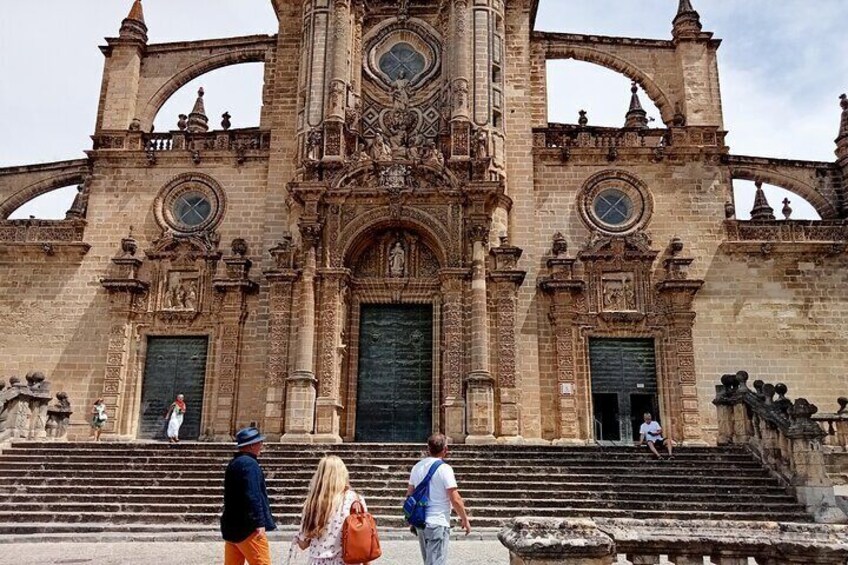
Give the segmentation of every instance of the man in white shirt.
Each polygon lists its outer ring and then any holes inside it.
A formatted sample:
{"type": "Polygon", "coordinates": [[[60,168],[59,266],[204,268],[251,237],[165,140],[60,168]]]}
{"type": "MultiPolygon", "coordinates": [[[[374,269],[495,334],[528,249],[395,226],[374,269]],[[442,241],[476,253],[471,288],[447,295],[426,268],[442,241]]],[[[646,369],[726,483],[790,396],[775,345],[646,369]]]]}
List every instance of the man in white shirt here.
{"type": "MultiPolygon", "coordinates": [[[[422,557],[425,565],[446,565],[450,535],[450,524],[451,508],[455,509],[460,518],[461,524],[467,535],[472,531],[462,497],[459,493],[453,469],[443,461],[432,477],[429,487],[429,503],[426,514],[426,528],[417,530],[422,557]]],[[[409,481],[407,496],[411,495],[415,489],[427,476],[431,466],[438,461],[442,461],[448,456],[447,439],[443,434],[434,434],[428,440],[428,456],[417,463],[412,469],[409,481]]]]}
{"type": "Polygon", "coordinates": [[[668,453],[668,458],[673,460],[673,450],[671,441],[666,441],[662,435],[662,429],[658,422],[652,420],[652,415],[646,412],[643,416],[644,422],[640,428],[640,440],[639,445],[643,445],[647,442],[648,447],[658,459],[662,459],[658,449],[666,448],[668,453]]]}

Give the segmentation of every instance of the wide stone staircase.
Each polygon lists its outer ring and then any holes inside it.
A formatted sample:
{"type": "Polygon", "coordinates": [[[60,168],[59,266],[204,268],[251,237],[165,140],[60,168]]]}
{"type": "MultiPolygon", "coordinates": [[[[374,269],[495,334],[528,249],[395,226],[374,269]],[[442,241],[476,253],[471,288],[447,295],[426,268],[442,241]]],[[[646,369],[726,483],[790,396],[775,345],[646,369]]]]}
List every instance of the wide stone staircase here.
{"type": "MultiPolygon", "coordinates": [[[[681,448],[673,460],[655,461],[645,449],[627,447],[472,446],[453,446],[449,457],[476,528],[495,527],[516,516],[710,520],[714,519],[805,522],[810,520],[789,491],[747,452],[738,448],[681,448]]],[[[209,531],[216,527],[222,502],[223,471],[232,453],[231,445],[202,443],[171,445],[154,443],[23,443],[16,443],[0,455],[0,535],[17,534],[104,532],[209,531]]],[[[383,527],[402,526],[401,507],[410,468],[421,456],[421,445],[349,444],[334,446],[301,446],[269,443],[261,457],[275,516],[281,525],[296,526],[309,480],[322,454],[339,454],[350,468],[352,486],[365,497],[369,508],[383,527]]]]}

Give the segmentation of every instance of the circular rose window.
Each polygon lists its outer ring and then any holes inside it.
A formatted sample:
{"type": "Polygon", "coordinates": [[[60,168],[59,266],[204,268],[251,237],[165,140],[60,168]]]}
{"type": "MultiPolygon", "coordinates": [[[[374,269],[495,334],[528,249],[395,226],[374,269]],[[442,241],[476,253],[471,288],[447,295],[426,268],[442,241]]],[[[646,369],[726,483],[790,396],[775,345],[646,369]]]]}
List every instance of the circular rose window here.
{"type": "Polygon", "coordinates": [[[591,177],[584,186],[580,194],[580,215],[590,228],[610,234],[620,234],[632,232],[644,227],[650,218],[652,210],[652,198],[646,186],[636,178],[621,171],[607,171],[591,177]]]}
{"type": "Polygon", "coordinates": [[[194,233],[211,230],[219,223],[223,216],[224,208],[224,196],[223,191],[216,181],[207,175],[197,174],[188,174],[177,177],[162,189],[156,203],[156,218],[161,227],[180,233],[194,233]]]}

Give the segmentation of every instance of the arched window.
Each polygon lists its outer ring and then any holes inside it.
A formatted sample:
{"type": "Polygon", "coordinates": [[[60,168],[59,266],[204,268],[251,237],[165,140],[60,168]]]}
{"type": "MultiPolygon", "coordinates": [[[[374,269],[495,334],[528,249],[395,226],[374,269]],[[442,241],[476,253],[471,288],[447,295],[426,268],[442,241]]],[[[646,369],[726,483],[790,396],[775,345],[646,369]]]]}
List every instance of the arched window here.
{"type": "MultiPolygon", "coordinates": [[[[781,220],[785,219],[784,208],[789,214],[789,220],[822,220],[821,216],[807,200],[792,192],[772,185],[763,184],[763,190],[776,219],[781,220]]],[[[750,220],[756,193],[755,182],[734,179],[733,183],[736,220],[750,220]]]]}
{"type": "Polygon", "coordinates": [[[77,185],[58,188],[30,200],[22,205],[9,215],[9,219],[26,219],[32,217],[39,219],[48,220],[65,219],[66,213],[70,208],[78,192],[77,185]]]}
{"type": "MultiPolygon", "coordinates": [[[[624,127],[626,115],[630,107],[632,82],[630,78],[595,64],[573,60],[553,60],[547,62],[548,96],[548,122],[573,124],[578,122],[580,110],[587,111],[588,126],[624,127]]],[[[638,95],[642,107],[647,113],[650,127],[664,127],[659,110],[643,90],[639,88],[638,95]]]]}
{"type": "Polygon", "coordinates": [[[264,82],[264,63],[247,63],[222,68],[205,74],[191,81],[179,89],[161,108],[154,121],[155,132],[177,131],[180,114],[189,115],[197,101],[198,89],[202,87],[205,92],[204,98],[205,112],[208,118],[210,131],[223,129],[222,120],[225,112],[230,115],[230,127],[234,129],[259,126],[262,104],[262,94],[264,82]]]}

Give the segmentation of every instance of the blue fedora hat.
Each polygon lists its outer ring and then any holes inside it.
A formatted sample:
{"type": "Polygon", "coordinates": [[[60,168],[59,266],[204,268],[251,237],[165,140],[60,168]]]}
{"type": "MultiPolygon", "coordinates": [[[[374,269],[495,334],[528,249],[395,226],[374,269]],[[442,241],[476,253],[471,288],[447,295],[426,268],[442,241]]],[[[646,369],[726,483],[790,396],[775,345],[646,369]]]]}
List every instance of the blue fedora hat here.
{"type": "Polygon", "coordinates": [[[257,443],[265,441],[265,436],[261,434],[257,428],[253,427],[247,427],[237,432],[236,437],[237,448],[248,446],[257,443]]]}

